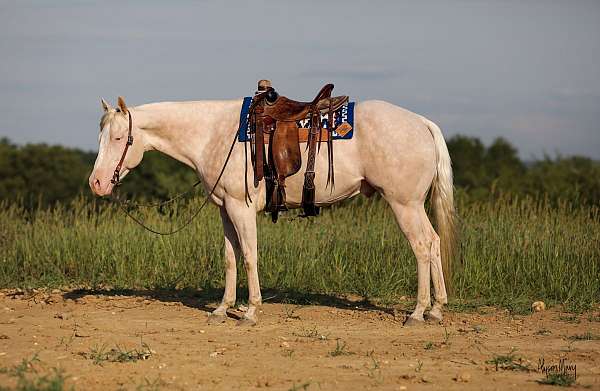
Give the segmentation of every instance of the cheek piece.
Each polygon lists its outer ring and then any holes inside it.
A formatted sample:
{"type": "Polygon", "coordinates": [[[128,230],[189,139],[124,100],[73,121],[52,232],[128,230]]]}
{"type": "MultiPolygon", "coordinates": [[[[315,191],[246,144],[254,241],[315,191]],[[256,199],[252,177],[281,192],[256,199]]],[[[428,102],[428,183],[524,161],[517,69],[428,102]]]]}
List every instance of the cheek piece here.
{"type": "Polygon", "coordinates": [[[127,142],[119,162],[116,167],[114,171],[113,176],[111,180],[111,183],[116,186],[120,184],[120,172],[129,147],[132,145],[134,140],[132,134],[132,119],[131,112],[127,109],[128,117],[128,135],[127,142]]]}

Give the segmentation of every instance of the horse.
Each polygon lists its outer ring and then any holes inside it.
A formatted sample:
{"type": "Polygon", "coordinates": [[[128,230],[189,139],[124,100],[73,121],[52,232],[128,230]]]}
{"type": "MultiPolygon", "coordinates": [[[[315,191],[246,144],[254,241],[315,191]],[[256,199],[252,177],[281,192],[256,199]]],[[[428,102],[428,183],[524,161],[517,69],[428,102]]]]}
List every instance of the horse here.
{"type": "MultiPolygon", "coordinates": [[[[335,141],[334,163],[336,179],[335,188],[326,188],[327,153],[320,151],[315,162],[316,206],[327,206],[360,194],[370,197],[377,192],[389,205],[401,230],[409,242],[417,261],[418,282],[416,306],[405,322],[406,326],[423,325],[425,320],[439,322],[443,319],[442,308],[447,302],[446,281],[451,282],[451,265],[455,240],[455,214],[451,160],[442,132],[436,124],[423,116],[381,100],[370,100],[355,104],[354,133],[352,139],[335,141]],[[433,228],[425,208],[425,202],[429,195],[437,230],[433,228]],[[434,299],[431,305],[430,280],[433,286],[434,299]]],[[[254,183],[249,155],[239,141],[234,145],[227,166],[223,168],[233,138],[238,131],[242,99],[151,103],[129,108],[121,96],[115,108],[101,98],[103,112],[100,122],[99,151],[88,182],[92,192],[98,196],[110,196],[116,183],[141,163],[145,151],[154,150],[162,152],[195,170],[211,200],[219,209],[224,235],[225,283],[223,298],[218,306],[208,317],[209,324],[226,322],[227,310],[236,303],[236,260],[242,260],[248,279],[249,306],[237,324],[252,326],[258,323],[257,309],[262,304],[258,270],[257,231],[256,214],[265,209],[265,182],[254,183]]],[[[288,178],[286,186],[286,206],[291,209],[300,207],[303,182],[303,170],[288,178]]],[[[301,161],[306,165],[306,150],[301,161]]]]}

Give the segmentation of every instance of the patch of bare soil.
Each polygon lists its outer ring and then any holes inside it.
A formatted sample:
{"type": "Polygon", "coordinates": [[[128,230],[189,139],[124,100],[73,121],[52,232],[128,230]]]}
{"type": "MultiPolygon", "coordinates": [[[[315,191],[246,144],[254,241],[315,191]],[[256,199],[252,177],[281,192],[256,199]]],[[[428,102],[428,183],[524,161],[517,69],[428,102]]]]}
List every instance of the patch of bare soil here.
{"type": "Polygon", "coordinates": [[[195,296],[180,297],[130,293],[124,295],[51,291],[23,292],[4,290],[0,295],[0,385],[11,388],[17,385],[16,369],[21,362],[37,356],[26,369],[29,377],[42,376],[58,368],[64,370],[66,386],[81,390],[147,389],[186,390],[272,389],[277,390],[351,390],[377,389],[388,390],[460,390],[553,389],[536,381],[547,378],[540,367],[541,359],[545,368],[553,366],[575,376],[572,365],[576,365],[576,387],[600,388],[600,309],[581,315],[563,314],[556,309],[520,316],[492,308],[480,308],[477,313],[447,312],[442,324],[428,324],[421,327],[402,327],[405,311],[364,305],[350,300],[339,301],[335,304],[302,306],[272,302],[263,304],[259,325],[252,327],[237,327],[235,318],[242,312],[232,311],[226,324],[207,325],[207,314],[214,306],[195,296]]]}

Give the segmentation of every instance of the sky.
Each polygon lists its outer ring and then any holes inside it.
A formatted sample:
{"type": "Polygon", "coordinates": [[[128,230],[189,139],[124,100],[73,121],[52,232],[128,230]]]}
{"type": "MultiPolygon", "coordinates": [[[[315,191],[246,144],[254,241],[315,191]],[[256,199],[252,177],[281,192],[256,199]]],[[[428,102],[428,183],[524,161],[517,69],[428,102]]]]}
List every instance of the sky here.
{"type": "Polygon", "coordinates": [[[118,94],[124,96],[128,105],[177,100],[231,99],[252,95],[258,79],[269,78],[278,91],[289,97],[308,101],[325,82],[334,82],[336,93],[349,95],[355,100],[382,99],[428,117],[440,126],[447,138],[457,134],[480,137],[486,144],[501,136],[517,146],[523,159],[541,158],[545,155],[582,155],[600,159],[600,1],[435,1],[413,2],[391,1],[114,1],[0,1],[0,135],[18,143],[42,142],[96,150],[101,96],[115,105],[118,94]]]}

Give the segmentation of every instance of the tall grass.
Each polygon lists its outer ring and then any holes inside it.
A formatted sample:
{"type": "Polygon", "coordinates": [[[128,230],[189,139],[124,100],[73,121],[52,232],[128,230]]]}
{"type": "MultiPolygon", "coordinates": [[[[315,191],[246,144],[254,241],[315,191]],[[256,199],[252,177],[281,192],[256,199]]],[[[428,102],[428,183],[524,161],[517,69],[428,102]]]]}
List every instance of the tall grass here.
{"type": "MultiPolygon", "coordinates": [[[[188,229],[168,238],[147,233],[107,203],[92,204],[78,201],[70,205],[30,214],[18,206],[5,204],[0,210],[0,287],[55,286],[69,284],[110,285],[116,288],[220,288],[224,282],[222,229],[217,210],[213,207],[205,209],[188,229]]],[[[543,201],[505,199],[492,202],[459,205],[461,229],[460,255],[455,268],[453,298],[510,306],[518,302],[530,302],[535,299],[586,306],[600,301],[600,210],[596,207],[572,207],[566,204],[551,207],[543,201]]],[[[266,216],[259,216],[259,272],[262,287],[305,293],[351,293],[390,300],[400,295],[414,295],[416,291],[416,262],[387,205],[380,200],[359,199],[341,207],[328,209],[317,219],[282,219],[274,226],[266,216]]],[[[152,225],[168,229],[171,221],[180,222],[192,212],[197,201],[190,205],[182,205],[158,214],[156,210],[134,212],[152,225]]],[[[246,277],[241,263],[238,268],[241,286],[245,286],[246,277]]]]}

